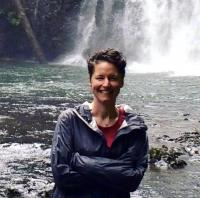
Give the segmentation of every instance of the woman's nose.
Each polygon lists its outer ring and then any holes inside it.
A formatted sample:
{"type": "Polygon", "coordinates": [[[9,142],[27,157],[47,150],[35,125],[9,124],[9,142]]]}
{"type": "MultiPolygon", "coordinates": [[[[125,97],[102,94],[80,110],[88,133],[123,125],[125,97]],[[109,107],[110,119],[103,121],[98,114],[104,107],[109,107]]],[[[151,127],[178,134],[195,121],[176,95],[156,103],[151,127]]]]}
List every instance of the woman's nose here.
{"type": "Polygon", "coordinates": [[[103,84],[103,86],[108,87],[110,86],[110,80],[107,78],[105,78],[103,84]]]}

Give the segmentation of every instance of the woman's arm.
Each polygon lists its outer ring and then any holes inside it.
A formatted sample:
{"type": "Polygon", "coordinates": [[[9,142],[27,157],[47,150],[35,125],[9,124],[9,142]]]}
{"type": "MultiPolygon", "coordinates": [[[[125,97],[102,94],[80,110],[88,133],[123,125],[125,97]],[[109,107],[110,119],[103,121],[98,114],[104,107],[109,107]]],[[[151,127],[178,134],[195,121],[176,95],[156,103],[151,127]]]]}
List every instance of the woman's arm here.
{"type": "Polygon", "coordinates": [[[75,170],[91,179],[97,181],[101,185],[107,187],[111,189],[123,191],[135,191],[138,187],[143,177],[145,171],[147,167],[148,159],[147,155],[148,149],[148,140],[145,132],[141,131],[142,134],[133,145],[131,145],[127,152],[117,159],[112,159],[101,157],[91,157],[80,155],[77,152],[73,157],[73,161],[72,163],[75,170]]]}
{"type": "Polygon", "coordinates": [[[88,179],[83,175],[76,171],[71,167],[71,161],[73,154],[73,144],[72,142],[73,136],[72,134],[73,132],[70,126],[70,114],[64,113],[66,114],[61,114],[58,119],[55,130],[53,139],[51,157],[51,162],[52,170],[55,182],[58,187],[65,190],[71,190],[75,189],[80,188],[88,186],[92,186],[93,182],[89,182],[89,179],[88,179]]]}

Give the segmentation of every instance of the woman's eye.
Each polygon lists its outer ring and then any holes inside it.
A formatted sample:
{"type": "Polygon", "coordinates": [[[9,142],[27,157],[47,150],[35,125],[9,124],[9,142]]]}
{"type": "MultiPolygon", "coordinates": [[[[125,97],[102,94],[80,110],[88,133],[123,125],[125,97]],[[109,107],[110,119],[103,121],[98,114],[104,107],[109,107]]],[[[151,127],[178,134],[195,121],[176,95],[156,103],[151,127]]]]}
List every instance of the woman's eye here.
{"type": "Polygon", "coordinates": [[[105,78],[101,77],[96,77],[97,80],[103,80],[105,78]]]}
{"type": "Polygon", "coordinates": [[[115,81],[118,79],[118,78],[114,76],[115,77],[111,77],[110,80],[115,81]]]}

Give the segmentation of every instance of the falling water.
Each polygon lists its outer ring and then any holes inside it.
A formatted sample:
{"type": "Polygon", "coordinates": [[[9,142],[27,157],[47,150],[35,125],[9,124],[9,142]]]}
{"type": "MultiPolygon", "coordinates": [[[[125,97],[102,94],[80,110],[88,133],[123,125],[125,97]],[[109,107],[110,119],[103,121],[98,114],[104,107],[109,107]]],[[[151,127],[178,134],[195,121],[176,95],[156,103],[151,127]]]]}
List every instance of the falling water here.
{"type": "Polygon", "coordinates": [[[85,64],[84,59],[91,53],[96,50],[109,47],[116,48],[124,52],[128,61],[128,67],[130,72],[167,72],[171,71],[178,75],[200,75],[200,16],[200,0],[185,0],[181,1],[173,0],[102,0],[96,0],[92,1],[84,0],[81,7],[79,17],[79,21],[77,25],[77,33],[75,37],[75,46],[69,55],[68,53],[62,62],[65,64],[75,64],[80,65],[85,64]]]}
{"type": "Polygon", "coordinates": [[[38,10],[39,0],[36,0],[34,11],[34,20],[36,21],[37,20],[38,10]]]}

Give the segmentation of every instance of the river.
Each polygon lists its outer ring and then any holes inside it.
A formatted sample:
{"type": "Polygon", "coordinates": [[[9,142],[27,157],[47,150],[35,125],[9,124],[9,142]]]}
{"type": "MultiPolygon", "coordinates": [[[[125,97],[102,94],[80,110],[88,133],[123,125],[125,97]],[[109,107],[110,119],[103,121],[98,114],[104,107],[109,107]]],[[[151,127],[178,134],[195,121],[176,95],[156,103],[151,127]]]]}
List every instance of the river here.
{"type": "MultiPolygon", "coordinates": [[[[22,63],[0,63],[0,197],[14,197],[14,193],[18,197],[45,197],[45,191],[53,187],[50,163],[50,155],[51,141],[56,121],[60,112],[69,107],[91,100],[91,96],[87,72],[85,67],[53,65],[42,65],[22,63]]],[[[137,74],[128,72],[125,81],[125,85],[120,94],[118,99],[118,103],[124,103],[128,104],[138,113],[144,118],[149,128],[150,146],[157,146],[164,143],[158,141],[158,137],[165,135],[172,137],[176,137],[184,132],[192,131],[200,129],[200,77],[196,76],[172,76],[168,73],[149,73],[137,74]]],[[[184,198],[195,198],[199,197],[200,191],[200,173],[199,169],[200,161],[200,155],[190,157],[186,156],[187,165],[184,169],[172,170],[148,170],[140,187],[136,192],[131,195],[135,198],[175,198],[179,197],[184,198]]]]}

